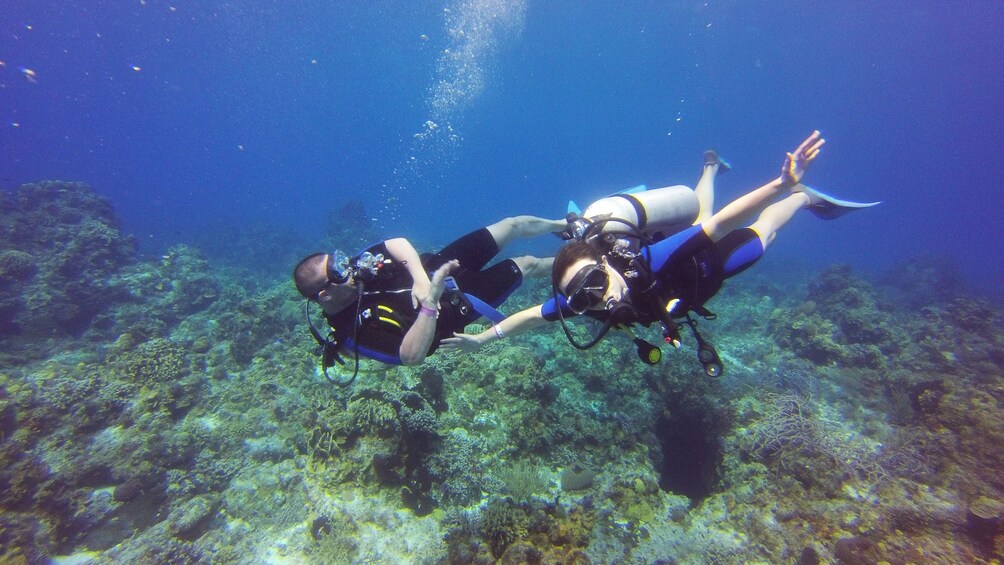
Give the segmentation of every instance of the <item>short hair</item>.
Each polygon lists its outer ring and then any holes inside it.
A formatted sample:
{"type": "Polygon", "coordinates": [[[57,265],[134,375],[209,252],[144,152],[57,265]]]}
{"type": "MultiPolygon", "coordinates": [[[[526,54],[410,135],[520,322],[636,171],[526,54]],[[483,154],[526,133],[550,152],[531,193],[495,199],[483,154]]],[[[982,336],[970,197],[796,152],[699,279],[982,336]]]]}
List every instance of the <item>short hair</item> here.
{"type": "Polygon", "coordinates": [[[581,260],[592,260],[598,263],[602,260],[603,255],[597,247],[584,241],[574,241],[561,248],[554,258],[552,269],[552,286],[562,292],[560,285],[566,271],[575,263],[581,260]]]}
{"type": "Polygon", "coordinates": [[[303,297],[310,299],[316,298],[320,291],[324,289],[328,281],[327,273],[325,269],[325,261],[328,254],[324,253],[315,253],[306,257],[299,262],[294,269],[293,273],[293,277],[296,288],[303,297]]]}

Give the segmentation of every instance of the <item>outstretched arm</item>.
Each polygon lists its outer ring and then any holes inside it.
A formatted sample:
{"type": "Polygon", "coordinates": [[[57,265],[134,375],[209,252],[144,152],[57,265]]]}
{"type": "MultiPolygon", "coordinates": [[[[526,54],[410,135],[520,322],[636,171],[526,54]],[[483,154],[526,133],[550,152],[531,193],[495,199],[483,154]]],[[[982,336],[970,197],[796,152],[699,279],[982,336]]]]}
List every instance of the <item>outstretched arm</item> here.
{"type": "MultiPolygon", "coordinates": [[[[392,258],[403,265],[413,279],[412,298],[413,306],[417,309],[422,302],[429,296],[431,281],[423,267],[418,253],[406,238],[395,238],[386,241],[385,245],[392,258]]],[[[437,297],[435,302],[439,302],[437,297]]]]}
{"type": "Polygon", "coordinates": [[[546,322],[542,314],[541,306],[537,305],[526,309],[508,317],[492,327],[478,334],[454,333],[454,337],[442,340],[441,344],[444,349],[457,350],[468,353],[472,353],[489,341],[509,336],[519,335],[540,326],[546,322]]]}
{"type": "Polygon", "coordinates": [[[760,212],[780,195],[790,190],[797,191],[798,184],[811,163],[818,155],[825,140],[821,138],[820,132],[816,129],[791,153],[787,153],[779,177],[731,202],[702,224],[704,231],[712,240],[716,241],[760,212]]]}
{"type": "Polygon", "coordinates": [[[459,266],[459,261],[453,260],[443,265],[433,274],[428,295],[421,301],[421,310],[416,320],[408,330],[399,349],[399,353],[402,363],[406,365],[416,365],[422,363],[426,357],[435,335],[438,316],[439,302],[441,295],[444,290],[446,280],[450,273],[459,266]]]}

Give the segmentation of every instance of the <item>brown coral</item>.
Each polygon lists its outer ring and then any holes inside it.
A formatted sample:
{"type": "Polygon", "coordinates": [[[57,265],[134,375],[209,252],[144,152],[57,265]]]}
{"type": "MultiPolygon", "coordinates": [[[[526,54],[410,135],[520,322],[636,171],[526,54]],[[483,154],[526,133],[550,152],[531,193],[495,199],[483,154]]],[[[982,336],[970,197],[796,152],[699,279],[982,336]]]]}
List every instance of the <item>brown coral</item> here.
{"type": "Polygon", "coordinates": [[[4,279],[9,279],[17,281],[24,281],[29,279],[35,275],[38,269],[37,263],[31,254],[19,250],[11,249],[0,253],[0,282],[4,279]]]}

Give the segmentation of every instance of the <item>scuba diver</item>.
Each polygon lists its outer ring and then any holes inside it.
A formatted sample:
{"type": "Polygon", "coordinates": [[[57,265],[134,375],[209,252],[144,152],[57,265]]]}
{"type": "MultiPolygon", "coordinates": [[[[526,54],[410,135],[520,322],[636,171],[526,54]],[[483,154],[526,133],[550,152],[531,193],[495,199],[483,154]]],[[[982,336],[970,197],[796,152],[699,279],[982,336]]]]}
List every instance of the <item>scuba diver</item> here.
{"type": "Polygon", "coordinates": [[[711,320],[714,316],[703,305],[720,290],[725,280],[747,269],[761,257],[778,232],[803,207],[823,219],[832,219],[850,211],[879,204],[841,201],[801,184],[801,179],[825,142],[816,130],[792,153],[787,153],[779,177],[735,200],[713,215],[713,179],[728,166],[712,152],[706,153],[704,171],[696,192],[700,208],[692,226],[657,241],[635,225],[636,220],[614,217],[570,218],[576,240],[564,246],[554,258],[552,274],[553,298],[544,304],[518,312],[477,336],[459,333],[443,341],[443,347],[471,352],[493,339],[522,334],[549,321],[560,321],[570,342],[580,350],[594,346],[612,327],[627,328],[643,361],[654,365],[661,360],[661,350],[630,333],[630,325],[661,323],[665,341],[679,348],[681,340],[677,319],[691,327],[697,341],[698,358],[708,376],[719,377],[724,368],[714,347],[700,337],[690,311],[711,320]],[[603,322],[603,330],[586,344],[577,342],[565,323],[565,318],[584,314],[603,322]],[[748,227],[738,227],[755,214],[760,216],[748,227]]]}
{"type": "Polygon", "coordinates": [[[341,252],[311,254],[299,262],[293,273],[295,287],[307,301],[305,309],[308,326],[319,347],[325,376],[334,383],[346,386],[358,375],[359,355],[389,364],[415,365],[422,362],[439,347],[440,340],[461,330],[483,314],[496,322],[504,318],[496,309],[521,283],[524,277],[544,277],[554,259],[525,256],[506,259],[486,268],[487,264],[511,241],[560,231],[568,225],[566,220],[549,220],[533,216],[516,216],[507,218],[459,238],[436,253],[420,255],[406,238],[397,238],[383,241],[350,258],[341,252]],[[349,380],[333,380],[326,370],[336,362],[345,366],[343,355],[355,357],[355,368],[349,380]],[[330,329],[325,335],[311,321],[310,302],[319,303],[330,329]]]}

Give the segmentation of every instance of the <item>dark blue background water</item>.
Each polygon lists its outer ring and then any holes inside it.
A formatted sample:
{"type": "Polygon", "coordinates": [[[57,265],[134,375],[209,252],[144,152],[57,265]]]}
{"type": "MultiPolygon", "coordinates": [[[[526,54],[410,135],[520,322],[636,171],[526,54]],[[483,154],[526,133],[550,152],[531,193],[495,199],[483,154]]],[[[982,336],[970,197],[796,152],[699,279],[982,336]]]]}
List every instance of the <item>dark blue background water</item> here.
{"type": "Polygon", "coordinates": [[[115,202],[128,230],[140,235],[145,251],[155,252],[215,225],[235,232],[260,219],[298,227],[318,238],[326,212],[352,196],[363,199],[385,233],[439,243],[504,215],[526,213],[562,217],[567,198],[583,201],[630,185],[695,184],[702,150],[713,146],[736,167],[719,182],[720,203],[774,177],[784,154],[816,127],[829,141],[806,180],[844,198],[886,201],[881,207],[826,224],[807,215],[788,227],[772,250],[773,261],[850,262],[858,269],[879,271],[901,258],[929,252],[955,255],[971,281],[990,291],[1003,280],[1001,94],[1004,83],[1004,4],[997,2],[610,2],[551,1],[389,2],[7,1],[0,18],[0,186],[52,178],[86,181],[115,202]]]}

